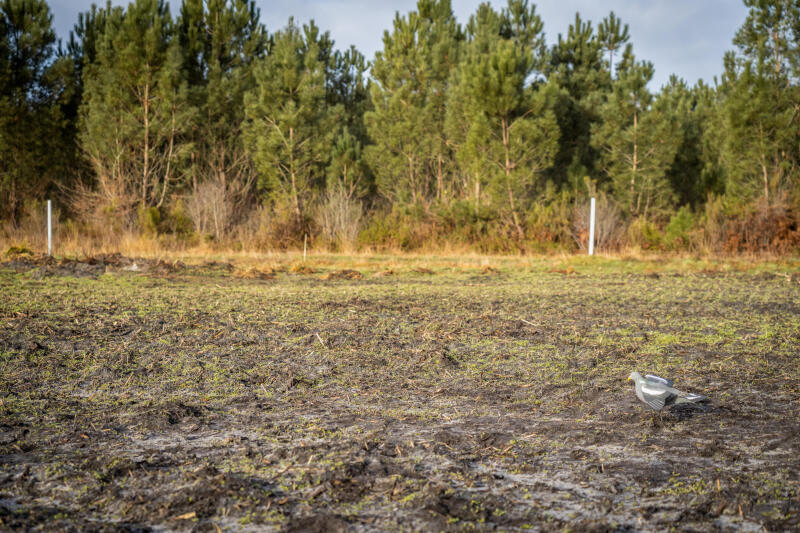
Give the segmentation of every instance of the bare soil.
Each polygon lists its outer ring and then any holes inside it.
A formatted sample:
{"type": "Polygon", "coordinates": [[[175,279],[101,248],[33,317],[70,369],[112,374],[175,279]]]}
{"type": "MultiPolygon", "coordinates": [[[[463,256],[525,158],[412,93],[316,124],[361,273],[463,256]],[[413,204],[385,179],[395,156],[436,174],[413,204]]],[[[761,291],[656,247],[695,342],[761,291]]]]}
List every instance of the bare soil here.
{"type": "Polygon", "coordinates": [[[800,279],[793,272],[595,272],[580,270],[378,268],[375,272],[292,267],[240,270],[223,262],[197,265],[106,256],[80,262],[19,257],[0,266],[0,529],[44,531],[461,531],[465,530],[694,531],[796,531],[800,526],[800,279]],[[654,413],[636,399],[626,377],[633,370],[674,377],[678,388],[711,396],[711,406],[654,413]]]}

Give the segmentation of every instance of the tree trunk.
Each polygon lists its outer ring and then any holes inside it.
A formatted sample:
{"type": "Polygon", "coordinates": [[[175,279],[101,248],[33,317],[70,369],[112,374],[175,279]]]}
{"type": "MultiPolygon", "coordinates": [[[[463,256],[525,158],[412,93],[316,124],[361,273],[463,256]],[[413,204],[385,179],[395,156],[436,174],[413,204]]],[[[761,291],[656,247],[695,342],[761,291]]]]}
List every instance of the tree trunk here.
{"type": "Polygon", "coordinates": [[[442,155],[438,153],[437,160],[437,192],[436,196],[438,201],[441,201],[443,196],[443,182],[442,165],[443,167],[442,160],[442,155]]]}
{"type": "Polygon", "coordinates": [[[613,69],[613,63],[614,47],[612,46],[610,47],[609,48],[609,69],[610,75],[613,81],[614,76],[613,69]]]}
{"type": "Polygon", "coordinates": [[[171,116],[171,127],[168,150],[166,168],[164,176],[164,181],[161,196],[157,206],[159,208],[163,205],[168,187],[171,168],[171,162],[174,149],[174,140],[176,128],[175,121],[175,111],[173,108],[171,116]]]}
{"type": "Polygon", "coordinates": [[[294,210],[298,227],[302,226],[302,212],[301,205],[298,192],[296,185],[296,176],[294,171],[292,171],[291,174],[293,197],[294,210]]]}
{"type": "Polygon", "coordinates": [[[415,181],[415,177],[413,161],[413,157],[407,157],[409,166],[408,173],[409,171],[409,184],[411,189],[412,195],[412,202],[416,205],[418,198],[418,193],[415,181]]]}
{"type": "Polygon", "coordinates": [[[149,143],[150,139],[149,130],[150,123],[149,118],[149,109],[150,105],[149,96],[150,87],[149,82],[145,84],[144,91],[143,112],[144,110],[144,143],[143,166],[142,175],[141,198],[141,206],[143,210],[146,206],[147,200],[147,185],[149,170],[149,143]]]}
{"type": "Polygon", "coordinates": [[[293,205],[298,228],[302,227],[302,211],[297,184],[295,163],[294,162],[294,129],[290,127],[289,130],[289,140],[291,148],[290,155],[290,168],[291,188],[293,200],[293,205]]]}
{"type": "Polygon", "coordinates": [[[514,197],[509,178],[507,178],[507,188],[512,216],[513,222],[519,238],[520,242],[524,239],[524,232],[521,226],[520,222],[515,206],[514,197]]]}
{"type": "Polygon", "coordinates": [[[634,205],[636,178],[636,173],[638,169],[638,112],[636,108],[636,100],[634,96],[633,137],[632,171],[631,176],[630,188],[631,204],[631,212],[638,214],[639,208],[639,201],[637,200],[635,208],[634,205]]]}
{"type": "Polygon", "coordinates": [[[480,204],[480,196],[481,190],[480,183],[480,179],[479,175],[475,175],[475,182],[474,186],[475,192],[474,191],[475,197],[475,213],[477,214],[479,210],[480,204]]]}
{"type": "Polygon", "coordinates": [[[507,192],[509,199],[509,205],[511,210],[512,218],[520,242],[524,241],[524,232],[521,226],[515,205],[515,201],[511,181],[512,177],[511,175],[512,165],[510,155],[510,127],[505,117],[502,121],[502,139],[504,148],[505,156],[504,170],[506,177],[507,192]]]}
{"type": "Polygon", "coordinates": [[[348,181],[347,176],[348,178],[348,168],[346,162],[343,166],[342,177],[342,189],[345,190],[348,201],[351,199],[355,191],[354,185],[348,181]]]}
{"type": "Polygon", "coordinates": [[[10,188],[9,195],[7,199],[9,207],[8,207],[10,215],[10,221],[13,225],[17,220],[17,206],[18,202],[17,198],[16,187],[17,183],[15,178],[12,178],[10,182],[10,188]]]}

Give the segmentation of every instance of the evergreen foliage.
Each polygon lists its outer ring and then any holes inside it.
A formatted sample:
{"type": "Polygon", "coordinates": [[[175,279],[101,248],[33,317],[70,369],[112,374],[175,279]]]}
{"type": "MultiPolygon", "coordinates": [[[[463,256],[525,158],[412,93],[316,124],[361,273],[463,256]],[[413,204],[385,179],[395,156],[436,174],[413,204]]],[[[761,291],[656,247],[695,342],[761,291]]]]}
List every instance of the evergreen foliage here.
{"type": "Polygon", "coordinates": [[[610,14],[599,24],[597,38],[604,50],[608,55],[608,69],[612,76],[614,75],[614,55],[623,45],[627,45],[630,37],[628,24],[623,24],[619,18],[611,10],[610,14]]]}
{"type": "Polygon", "coordinates": [[[0,205],[0,217],[14,219],[18,216],[24,199],[41,198],[62,174],[67,172],[71,160],[71,130],[64,114],[75,86],[70,60],[60,53],[52,26],[52,13],[44,0],[1,0],[0,5],[0,195],[4,200],[0,205]]]}
{"type": "Polygon", "coordinates": [[[259,186],[273,201],[290,206],[297,228],[306,227],[308,201],[313,191],[322,185],[321,180],[329,160],[332,137],[334,112],[326,101],[326,76],[325,47],[329,36],[319,33],[318,27],[312,22],[300,28],[290,19],[288,26],[274,35],[270,54],[255,67],[256,88],[246,99],[247,120],[245,128],[249,146],[260,175],[259,186]]]}
{"type": "Polygon", "coordinates": [[[194,123],[196,111],[189,99],[189,91],[182,67],[182,55],[172,19],[166,4],[161,0],[136,0],[125,9],[107,7],[104,15],[105,23],[96,51],[96,58],[85,70],[83,77],[84,89],[80,126],[80,142],[96,176],[99,198],[122,213],[138,206],[139,211],[161,206],[172,188],[180,185],[191,148],[188,136],[194,123]]]}
{"type": "Polygon", "coordinates": [[[750,9],[747,19],[735,36],[734,43],[739,49],[739,55],[729,54],[725,56],[725,73],[721,89],[724,100],[725,141],[723,155],[729,174],[726,186],[726,193],[742,200],[751,200],[760,196],[767,205],[778,194],[797,189],[800,152],[798,133],[800,129],[800,88],[797,83],[800,79],[800,6],[794,0],[744,0],[750,9]]]}
{"type": "Polygon", "coordinates": [[[416,10],[405,16],[396,15],[392,32],[385,31],[383,39],[384,49],[376,54],[371,71],[374,82],[370,91],[373,109],[365,114],[367,130],[374,143],[365,150],[366,157],[375,174],[378,191],[385,197],[393,201],[423,204],[434,198],[442,199],[449,187],[449,164],[452,156],[443,135],[445,116],[445,104],[450,73],[456,65],[463,34],[452,12],[450,0],[419,0],[416,10]]]}
{"type": "Polygon", "coordinates": [[[419,0],[412,12],[397,13],[374,58],[366,58],[353,47],[342,50],[313,22],[266,30],[254,0],[181,0],[172,12],[165,0],[132,0],[126,6],[93,6],[79,17],[63,50],[56,38],[46,0],[0,0],[0,196],[0,219],[14,224],[49,192],[62,191],[62,210],[106,230],[113,219],[151,235],[170,232],[190,238],[193,233],[225,242],[236,235],[281,234],[258,241],[284,246],[314,235],[332,246],[387,245],[408,248],[451,239],[486,250],[531,250],[545,241],[569,248],[585,241],[582,210],[587,194],[601,196],[614,241],[666,249],[703,245],[710,249],[790,249],[800,245],[800,7],[796,0],[743,0],[749,11],[722,63],[722,77],[690,86],[674,75],[663,87],[653,87],[654,64],[635,58],[629,27],[613,12],[595,25],[578,14],[548,48],[544,23],[530,0],[508,0],[500,9],[483,2],[463,26],[454,17],[451,0],[419,0]]]}
{"type": "Polygon", "coordinates": [[[556,114],[562,135],[554,165],[550,173],[555,182],[576,190],[580,188],[586,176],[592,174],[596,175],[597,155],[595,148],[591,146],[591,126],[599,121],[598,111],[604,97],[610,90],[611,79],[602,59],[603,44],[594,31],[591,22],[584,22],[576,12],[575,22],[569,26],[566,38],[559,34],[557,43],[552,50],[546,72],[549,79],[564,90],[554,110],[556,114]]]}
{"type": "Polygon", "coordinates": [[[480,206],[479,193],[483,180],[491,202],[509,221],[521,241],[525,238],[521,212],[527,197],[543,190],[542,175],[552,164],[558,145],[559,132],[554,113],[549,109],[555,87],[531,82],[542,57],[533,54],[535,49],[542,51],[541,47],[529,45],[540,41],[542,24],[533,7],[528,8],[526,3],[512,0],[500,14],[493,14],[487,6],[470,25],[471,42],[457,77],[458,88],[452,94],[461,101],[452,105],[458,115],[451,117],[449,124],[463,123],[465,135],[458,152],[465,172],[483,178],[475,183],[475,203],[480,206]]]}
{"type": "Polygon", "coordinates": [[[369,90],[367,83],[368,63],[362,54],[353,46],[344,52],[336,51],[331,55],[327,72],[328,104],[336,111],[335,126],[336,136],[332,143],[330,164],[327,170],[327,189],[332,190],[341,188],[348,199],[362,198],[372,191],[374,181],[371,171],[364,155],[364,148],[369,142],[364,116],[370,108],[369,90]]]}
{"type": "Polygon", "coordinates": [[[592,141],[602,153],[601,158],[602,169],[610,177],[615,196],[632,217],[662,216],[674,202],[674,193],[667,178],[667,172],[674,162],[680,140],[676,122],[659,106],[653,106],[653,96],[646,87],[654,72],[652,63],[636,61],[629,52],[619,67],[620,73],[606,102],[601,109],[601,121],[592,130],[592,141]]]}
{"type": "Polygon", "coordinates": [[[269,43],[268,33],[260,21],[260,12],[252,0],[185,0],[182,5],[177,30],[183,53],[182,66],[190,86],[191,99],[198,112],[198,118],[194,134],[195,178],[216,180],[226,187],[249,185],[253,174],[242,138],[242,124],[244,120],[244,95],[255,88],[254,64],[265,56],[269,43]]]}

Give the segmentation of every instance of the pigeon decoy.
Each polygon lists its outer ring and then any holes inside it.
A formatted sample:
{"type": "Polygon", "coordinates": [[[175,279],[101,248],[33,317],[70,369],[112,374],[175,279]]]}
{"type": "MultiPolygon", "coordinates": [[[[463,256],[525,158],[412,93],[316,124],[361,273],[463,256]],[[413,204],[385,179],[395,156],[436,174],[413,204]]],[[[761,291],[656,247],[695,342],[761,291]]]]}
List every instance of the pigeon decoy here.
{"type": "Polygon", "coordinates": [[[632,372],[628,378],[629,381],[634,381],[635,387],[635,392],[638,398],[656,411],[660,411],[666,406],[688,403],[699,403],[709,401],[707,397],[702,395],[683,392],[673,387],[673,381],[649,374],[643,377],[637,372],[632,372]]]}

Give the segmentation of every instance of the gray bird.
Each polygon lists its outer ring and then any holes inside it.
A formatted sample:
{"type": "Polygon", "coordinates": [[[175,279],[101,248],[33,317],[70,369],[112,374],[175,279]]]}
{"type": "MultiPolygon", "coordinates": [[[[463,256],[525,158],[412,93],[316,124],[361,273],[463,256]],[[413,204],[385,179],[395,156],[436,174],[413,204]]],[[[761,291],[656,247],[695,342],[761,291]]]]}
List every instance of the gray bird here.
{"type": "Polygon", "coordinates": [[[629,381],[634,381],[635,387],[635,392],[638,398],[656,411],[660,411],[666,406],[675,405],[685,403],[702,403],[710,400],[706,396],[690,393],[683,392],[674,388],[672,380],[649,374],[643,377],[637,372],[632,372],[628,378],[629,381]]]}

